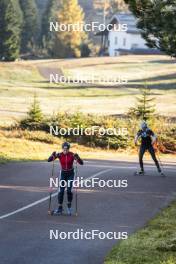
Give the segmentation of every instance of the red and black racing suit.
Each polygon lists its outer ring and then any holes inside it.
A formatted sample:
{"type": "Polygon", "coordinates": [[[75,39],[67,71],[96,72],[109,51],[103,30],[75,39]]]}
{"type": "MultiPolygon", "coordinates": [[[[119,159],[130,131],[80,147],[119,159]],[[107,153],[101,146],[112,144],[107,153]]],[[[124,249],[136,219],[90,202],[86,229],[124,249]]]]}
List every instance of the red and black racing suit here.
{"type": "MultiPolygon", "coordinates": [[[[62,153],[57,153],[59,154],[54,153],[49,157],[48,162],[50,162],[58,158],[60,162],[61,168],[61,172],[60,181],[64,183],[66,182],[67,184],[67,193],[68,207],[71,207],[71,203],[73,198],[72,190],[74,177],[74,169],[73,164],[75,160],[81,165],[83,165],[83,161],[78,155],[71,152],[69,152],[66,154],[62,153]]],[[[64,184],[61,184],[59,193],[58,194],[58,202],[61,206],[63,203],[65,187],[64,184]]]]}

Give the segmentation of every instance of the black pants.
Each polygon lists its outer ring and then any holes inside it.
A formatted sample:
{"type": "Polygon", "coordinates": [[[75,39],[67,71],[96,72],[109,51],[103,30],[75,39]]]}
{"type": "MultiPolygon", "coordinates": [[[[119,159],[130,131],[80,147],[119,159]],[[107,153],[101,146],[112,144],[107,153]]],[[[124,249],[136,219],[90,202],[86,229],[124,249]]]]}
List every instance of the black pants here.
{"type": "Polygon", "coordinates": [[[161,169],[155,154],[155,151],[152,145],[147,146],[143,145],[140,146],[139,155],[139,159],[140,167],[142,171],[144,170],[143,161],[143,157],[145,152],[148,150],[151,156],[154,161],[157,168],[160,173],[161,171],[161,169]]]}
{"type": "Polygon", "coordinates": [[[73,198],[72,190],[74,177],[74,170],[70,170],[72,171],[61,171],[60,184],[60,189],[58,195],[58,202],[61,206],[63,203],[65,188],[66,186],[64,185],[67,185],[67,193],[68,207],[71,207],[71,205],[73,198]]]}

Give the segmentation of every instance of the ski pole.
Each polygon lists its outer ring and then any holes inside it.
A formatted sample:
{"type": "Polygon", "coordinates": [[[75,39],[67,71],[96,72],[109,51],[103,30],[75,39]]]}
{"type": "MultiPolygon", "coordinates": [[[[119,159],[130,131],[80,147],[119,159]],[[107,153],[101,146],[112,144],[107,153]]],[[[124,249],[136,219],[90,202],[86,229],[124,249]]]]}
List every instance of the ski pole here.
{"type": "MultiPolygon", "coordinates": [[[[52,196],[52,188],[50,188],[49,191],[49,200],[48,213],[49,214],[51,215],[51,210],[52,196]]],[[[52,179],[54,176],[54,161],[53,159],[52,166],[52,179]]]]}
{"type": "Polygon", "coordinates": [[[134,174],[134,175],[138,175],[139,169],[140,171],[139,160],[139,146],[137,143],[136,147],[137,153],[137,164],[138,164],[136,169],[137,169],[134,174]]]}
{"type": "MultiPolygon", "coordinates": [[[[76,209],[75,207],[76,211],[76,216],[78,216],[78,188],[76,185],[75,189],[75,193],[76,191],[75,196],[75,205],[76,209]]],[[[76,180],[78,175],[77,160],[76,162],[75,172],[76,180]]]]}
{"type": "Polygon", "coordinates": [[[162,162],[160,158],[160,155],[158,154],[159,150],[158,153],[156,150],[156,154],[159,161],[159,163],[161,167],[163,172],[163,176],[167,176],[164,174],[164,167],[162,162]]]}

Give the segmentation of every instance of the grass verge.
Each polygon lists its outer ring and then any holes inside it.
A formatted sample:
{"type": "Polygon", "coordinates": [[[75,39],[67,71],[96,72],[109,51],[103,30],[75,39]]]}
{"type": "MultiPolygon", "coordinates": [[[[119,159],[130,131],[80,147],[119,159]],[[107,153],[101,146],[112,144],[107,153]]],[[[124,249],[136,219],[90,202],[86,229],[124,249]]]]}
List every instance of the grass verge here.
{"type": "Polygon", "coordinates": [[[115,246],[107,256],[105,260],[104,264],[176,264],[176,204],[176,200],[169,206],[160,213],[159,213],[157,217],[150,221],[145,228],[132,235],[126,240],[121,242],[115,246]]]}
{"type": "MultiPolygon", "coordinates": [[[[9,161],[40,161],[47,160],[48,156],[54,151],[61,152],[61,145],[65,139],[54,137],[48,134],[43,131],[11,130],[0,129],[0,139],[1,137],[0,146],[0,163],[5,163],[9,161]]],[[[119,160],[138,161],[136,149],[131,148],[115,150],[110,150],[98,148],[94,148],[88,147],[74,143],[72,143],[72,151],[79,154],[84,159],[119,160]]],[[[168,154],[161,154],[162,160],[169,161],[173,159],[174,155],[168,154]]],[[[148,155],[146,155],[147,159],[152,158],[148,155]]]]}
{"type": "MultiPolygon", "coordinates": [[[[8,161],[36,161],[47,160],[48,156],[54,151],[61,152],[61,145],[64,140],[50,135],[44,132],[40,131],[23,131],[17,130],[9,131],[0,129],[0,136],[1,140],[0,145],[0,163],[4,163],[8,161]]],[[[118,157],[123,158],[127,158],[135,153],[128,151],[130,150],[123,151],[103,150],[99,148],[93,148],[80,145],[73,143],[72,146],[72,151],[80,154],[83,159],[117,159],[118,157]]]]}

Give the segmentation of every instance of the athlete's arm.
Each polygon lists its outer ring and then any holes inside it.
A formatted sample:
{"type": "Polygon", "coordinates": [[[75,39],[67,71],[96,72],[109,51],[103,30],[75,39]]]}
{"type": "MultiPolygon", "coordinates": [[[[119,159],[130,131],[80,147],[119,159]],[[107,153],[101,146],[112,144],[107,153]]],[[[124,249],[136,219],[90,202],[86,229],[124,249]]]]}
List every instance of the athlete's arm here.
{"type": "Polygon", "coordinates": [[[85,164],[84,163],[82,159],[80,158],[78,154],[74,154],[74,159],[81,165],[85,164]]]}
{"type": "Polygon", "coordinates": [[[140,132],[139,130],[135,137],[134,142],[136,146],[138,141],[138,140],[140,137],[140,132]]]}
{"type": "Polygon", "coordinates": [[[58,158],[59,158],[60,154],[55,152],[54,151],[48,159],[48,162],[51,162],[58,158]]]}
{"type": "Polygon", "coordinates": [[[156,143],[157,139],[157,137],[152,130],[151,133],[152,145],[156,143]]]}

